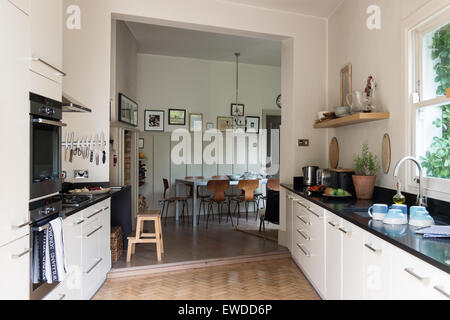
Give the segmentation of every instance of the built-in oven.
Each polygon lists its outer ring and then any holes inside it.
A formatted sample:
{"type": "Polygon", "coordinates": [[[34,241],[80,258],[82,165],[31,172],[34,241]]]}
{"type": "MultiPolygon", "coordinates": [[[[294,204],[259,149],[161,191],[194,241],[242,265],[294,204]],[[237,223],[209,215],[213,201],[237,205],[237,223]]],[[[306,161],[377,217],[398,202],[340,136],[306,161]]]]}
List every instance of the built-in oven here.
{"type": "Polygon", "coordinates": [[[30,133],[31,137],[30,164],[30,200],[37,199],[58,193],[62,190],[61,167],[61,135],[62,127],[66,126],[62,121],[62,103],[30,92],[30,124],[31,128],[30,133]]]}
{"type": "Polygon", "coordinates": [[[32,247],[30,265],[30,296],[31,300],[40,300],[53,290],[59,283],[57,282],[50,283],[42,281],[40,272],[42,272],[43,259],[42,240],[43,234],[49,229],[51,221],[59,218],[62,207],[62,200],[60,196],[55,196],[35,201],[30,203],[30,216],[32,223],[30,226],[30,249],[32,247]]]}

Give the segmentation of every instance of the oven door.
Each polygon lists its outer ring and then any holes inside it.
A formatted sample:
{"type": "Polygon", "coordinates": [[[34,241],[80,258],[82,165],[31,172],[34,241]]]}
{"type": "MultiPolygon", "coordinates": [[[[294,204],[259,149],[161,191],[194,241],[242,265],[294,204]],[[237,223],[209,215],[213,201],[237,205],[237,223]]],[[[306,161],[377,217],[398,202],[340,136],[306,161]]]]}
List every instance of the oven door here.
{"type": "Polygon", "coordinates": [[[31,116],[31,128],[30,173],[30,199],[35,199],[54,194],[60,192],[62,188],[61,173],[61,127],[66,126],[62,122],[31,116]]]}

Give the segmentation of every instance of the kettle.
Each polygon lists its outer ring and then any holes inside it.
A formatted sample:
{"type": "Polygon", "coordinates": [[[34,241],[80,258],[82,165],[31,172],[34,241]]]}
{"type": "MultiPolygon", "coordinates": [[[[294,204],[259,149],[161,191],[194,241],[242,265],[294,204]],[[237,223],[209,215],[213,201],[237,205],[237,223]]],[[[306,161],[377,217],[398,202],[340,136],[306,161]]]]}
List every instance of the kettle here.
{"type": "Polygon", "coordinates": [[[314,166],[308,166],[301,169],[303,170],[304,180],[304,185],[309,186],[315,186],[317,183],[317,172],[319,168],[320,167],[314,166]]]}

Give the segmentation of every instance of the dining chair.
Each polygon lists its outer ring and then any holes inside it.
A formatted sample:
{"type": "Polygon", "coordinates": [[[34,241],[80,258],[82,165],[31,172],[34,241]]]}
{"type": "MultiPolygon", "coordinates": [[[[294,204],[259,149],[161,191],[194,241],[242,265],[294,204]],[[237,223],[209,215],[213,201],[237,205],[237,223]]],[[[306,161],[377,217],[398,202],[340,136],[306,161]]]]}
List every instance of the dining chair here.
{"type": "Polygon", "coordinates": [[[189,211],[187,201],[190,198],[187,196],[181,196],[169,197],[168,194],[169,187],[169,183],[167,179],[163,179],[164,191],[163,205],[162,214],[162,218],[164,215],[164,210],[166,210],[166,213],[164,221],[164,226],[166,225],[170,204],[175,203],[181,203],[183,204],[182,211],[182,216],[184,222],[184,213],[186,208],[188,220],[189,223],[189,211]]]}
{"type": "Polygon", "coordinates": [[[268,180],[266,187],[266,193],[265,197],[264,195],[257,197],[258,199],[258,207],[261,200],[263,201],[263,206],[261,207],[265,208],[266,207],[265,203],[267,202],[267,192],[270,190],[276,191],[280,191],[280,179],[276,178],[272,178],[268,180]]]}
{"type": "Polygon", "coordinates": [[[225,191],[229,189],[230,185],[230,180],[208,180],[207,189],[213,193],[213,197],[207,200],[208,201],[208,205],[207,222],[206,227],[208,230],[209,217],[211,213],[214,215],[213,208],[214,210],[214,204],[217,204],[217,208],[219,216],[219,223],[221,223],[221,219],[223,208],[223,204],[228,204],[228,214],[227,218],[231,219],[232,226],[234,227],[233,219],[232,219],[230,211],[229,202],[226,201],[225,191]]]}
{"type": "MultiPolygon", "coordinates": [[[[201,186],[197,186],[197,199],[199,202],[199,208],[197,224],[199,224],[201,213],[202,205],[203,207],[204,211],[204,216],[206,216],[206,211],[207,213],[206,206],[207,201],[210,197],[210,195],[204,194],[202,194],[200,190],[205,187],[201,186]]],[[[205,180],[204,176],[188,176],[184,178],[187,180],[205,180]]],[[[194,190],[193,185],[187,185],[189,189],[188,197],[193,200],[193,194],[194,190]]],[[[195,214],[195,212],[192,213],[195,214]]]]}
{"type": "Polygon", "coordinates": [[[239,225],[241,203],[244,203],[246,211],[246,219],[248,222],[248,212],[250,203],[253,203],[255,213],[258,215],[259,206],[257,200],[255,196],[255,190],[259,188],[259,180],[240,180],[238,184],[238,188],[242,191],[243,195],[235,197],[230,201],[236,201],[236,206],[234,212],[235,215],[238,214],[237,225],[239,225]]]}

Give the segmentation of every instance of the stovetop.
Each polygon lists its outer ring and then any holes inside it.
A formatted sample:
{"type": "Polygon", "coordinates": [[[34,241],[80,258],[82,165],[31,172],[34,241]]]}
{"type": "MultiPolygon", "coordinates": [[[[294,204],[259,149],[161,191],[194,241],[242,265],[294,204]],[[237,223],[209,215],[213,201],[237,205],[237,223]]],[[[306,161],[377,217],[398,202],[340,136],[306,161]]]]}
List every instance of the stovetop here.
{"type": "Polygon", "coordinates": [[[91,200],[93,196],[91,195],[78,195],[64,194],[62,198],[63,203],[63,207],[78,207],[82,205],[82,204],[91,200]]]}

